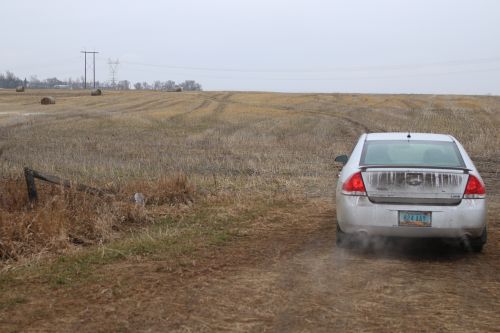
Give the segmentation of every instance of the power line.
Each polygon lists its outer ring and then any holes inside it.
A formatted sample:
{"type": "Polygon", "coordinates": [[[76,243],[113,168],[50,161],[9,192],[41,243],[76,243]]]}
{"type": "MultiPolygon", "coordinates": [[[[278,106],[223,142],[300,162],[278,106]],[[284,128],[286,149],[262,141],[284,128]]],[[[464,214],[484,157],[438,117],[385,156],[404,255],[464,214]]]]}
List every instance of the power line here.
{"type": "Polygon", "coordinates": [[[500,62],[500,57],[490,57],[492,58],[487,58],[463,60],[458,60],[435,62],[394,65],[386,65],[342,67],[319,68],[303,69],[253,69],[231,68],[203,67],[170,65],[123,61],[122,63],[131,65],[160,68],[185,70],[202,71],[227,72],[258,73],[307,73],[330,72],[351,72],[362,71],[385,70],[419,69],[427,67],[457,66],[496,63],[500,62]]]}
{"type": "MultiPolygon", "coordinates": [[[[242,78],[247,80],[280,81],[322,81],[355,80],[378,79],[406,78],[421,77],[430,77],[454,75],[459,74],[493,72],[500,71],[500,67],[494,67],[490,68],[461,70],[428,73],[400,74],[386,75],[375,75],[343,77],[331,77],[315,78],[299,77],[301,78],[293,77],[265,77],[263,76],[259,77],[243,76],[245,77],[235,76],[225,76],[201,74],[196,74],[197,77],[214,79],[225,80],[233,80],[238,78],[242,78]]],[[[136,71],[145,72],[150,70],[132,69],[130,70],[136,71]]]]}

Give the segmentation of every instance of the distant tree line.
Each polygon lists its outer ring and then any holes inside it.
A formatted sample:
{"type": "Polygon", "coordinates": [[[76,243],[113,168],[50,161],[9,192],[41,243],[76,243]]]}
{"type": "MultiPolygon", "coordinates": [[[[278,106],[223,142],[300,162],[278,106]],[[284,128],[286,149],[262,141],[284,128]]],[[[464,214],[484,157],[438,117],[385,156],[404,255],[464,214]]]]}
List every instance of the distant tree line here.
{"type": "Polygon", "coordinates": [[[13,74],[12,72],[6,71],[6,73],[4,74],[0,73],[0,88],[15,88],[18,86],[23,85],[24,82],[13,74]]]}
{"type": "MultiPolygon", "coordinates": [[[[70,78],[64,80],[60,80],[56,77],[40,80],[36,75],[29,78],[29,80],[20,78],[10,71],[6,71],[5,74],[0,73],[0,88],[11,89],[21,86],[36,89],[55,88],[82,89],[84,86],[84,77],[74,79],[70,78]]],[[[174,91],[180,88],[185,91],[202,91],[202,85],[193,80],[187,80],[178,84],[174,81],[168,80],[166,81],[155,81],[151,83],[145,82],[138,82],[133,85],[133,88],[137,90],[157,90],[174,91]]],[[[131,82],[127,80],[122,80],[114,83],[108,82],[102,82],[96,81],[96,87],[103,89],[126,90],[131,90],[131,82]]],[[[87,88],[93,87],[93,82],[87,81],[87,88]]]]}
{"type": "Polygon", "coordinates": [[[134,89],[139,90],[157,90],[174,91],[180,88],[185,91],[202,91],[202,85],[193,80],[187,80],[183,82],[178,84],[175,81],[169,80],[163,82],[161,81],[154,81],[151,85],[147,82],[138,82],[134,84],[134,89]]]}

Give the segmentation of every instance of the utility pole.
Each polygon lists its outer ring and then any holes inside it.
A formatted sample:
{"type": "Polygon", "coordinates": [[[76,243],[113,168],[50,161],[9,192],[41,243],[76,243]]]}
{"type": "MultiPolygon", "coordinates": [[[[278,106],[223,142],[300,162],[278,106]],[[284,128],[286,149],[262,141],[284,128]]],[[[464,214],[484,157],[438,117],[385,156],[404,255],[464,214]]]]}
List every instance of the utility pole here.
{"type": "Polygon", "coordinates": [[[86,79],[87,69],[86,60],[87,52],[85,51],[81,51],[81,53],[84,53],[84,60],[85,58],[84,63],[84,89],[86,89],[86,79]]]}
{"type": "Polygon", "coordinates": [[[94,51],[93,56],[93,86],[94,90],[96,88],[95,79],[95,54],[96,54],[94,51]]]}
{"type": "Polygon", "coordinates": [[[87,85],[87,53],[89,53],[93,54],[93,86],[95,90],[95,54],[100,52],[92,51],[87,51],[83,50],[85,51],[81,51],[81,53],[84,53],[84,64],[85,68],[84,77],[84,89],[86,89],[87,85]]]}

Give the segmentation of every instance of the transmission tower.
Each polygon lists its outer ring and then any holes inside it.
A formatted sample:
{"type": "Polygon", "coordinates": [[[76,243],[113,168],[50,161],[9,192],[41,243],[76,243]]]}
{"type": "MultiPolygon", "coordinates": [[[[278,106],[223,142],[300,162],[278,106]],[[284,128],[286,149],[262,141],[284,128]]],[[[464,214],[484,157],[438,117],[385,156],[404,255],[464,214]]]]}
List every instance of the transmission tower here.
{"type": "Polygon", "coordinates": [[[110,59],[108,59],[108,63],[109,67],[111,84],[114,89],[116,86],[116,76],[119,63],[119,61],[117,58],[114,62],[110,59]]]}
{"type": "Polygon", "coordinates": [[[95,81],[95,54],[99,53],[100,52],[92,51],[87,51],[83,50],[85,51],[81,51],[81,53],[84,53],[84,71],[85,69],[84,76],[84,89],[86,89],[87,85],[87,70],[88,68],[92,68],[93,74],[93,84],[94,90],[96,86],[95,81]],[[87,64],[87,54],[89,53],[93,55],[93,62],[91,66],[89,65],[91,64],[87,64]]]}

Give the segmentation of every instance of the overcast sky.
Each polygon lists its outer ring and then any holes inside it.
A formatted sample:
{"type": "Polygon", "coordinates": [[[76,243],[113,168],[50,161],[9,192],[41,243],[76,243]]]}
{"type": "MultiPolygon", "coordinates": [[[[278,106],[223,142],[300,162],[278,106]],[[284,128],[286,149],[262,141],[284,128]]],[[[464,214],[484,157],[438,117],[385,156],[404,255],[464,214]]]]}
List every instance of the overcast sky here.
{"type": "Polygon", "coordinates": [[[344,1],[322,0],[179,0],[175,1],[129,0],[114,1],[38,0],[9,1],[2,0],[0,26],[0,73],[9,70],[22,78],[36,75],[40,78],[57,77],[61,79],[83,76],[84,67],[82,49],[100,51],[96,58],[97,80],[109,80],[108,59],[119,59],[117,78],[131,81],[176,80],[194,79],[203,85],[204,90],[252,90],[306,92],[438,93],[473,94],[500,94],[500,0],[348,0],[344,1]]]}

